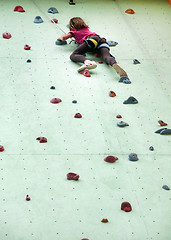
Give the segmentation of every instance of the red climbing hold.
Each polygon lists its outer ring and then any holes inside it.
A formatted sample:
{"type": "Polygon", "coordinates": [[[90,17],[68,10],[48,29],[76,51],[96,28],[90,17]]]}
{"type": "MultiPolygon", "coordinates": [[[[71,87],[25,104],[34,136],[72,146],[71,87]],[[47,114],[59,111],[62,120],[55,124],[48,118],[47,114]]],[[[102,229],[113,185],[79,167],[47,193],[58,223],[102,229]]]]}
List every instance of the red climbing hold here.
{"type": "Polygon", "coordinates": [[[130,14],[134,14],[135,13],[133,9],[127,9],[125,12],[125,13],[130,14]]]}
{"type": "Polygon", "coordinates": [[[57,25],[58,21],[57,19],[52,19],[51,21],[52,23],[56,23],[57,25]]]}
{"type": "Polygon", "coordinates": [[[74,117],[75,118],[82,118],[82,115],[80,113],[76,113],[74,117]]]}
{"type": "Polygon", "coordinates": [[[99,61],[98,60],[99,64],[103,64],[103,61],[99,61]]]}
{"type": "Polygon", "coordinates": [[[116,93],[114,91],[110,91],[109,94],[110,97],[115,97],[116,95],[116,93]]]}
{"type": "Polygon", "coordinates": [[[3,152],[4,150],[4,148],[1,144],[0,146],[0,152],[3,152]]]}
{"type": "Polygon", "coordinates": [[[85,70],[78,72],[81,74],[87,77],[91,77],[89,70],[90,69],[83,69],[85,70]]]}
{"type": "Polygon", "coordinates": [[[26,12],[25,11],[22,6],[15,6],[14,11],[22,12],[26,12]]]}
{"type": "Polygon", "coordinates": [[[122,118],[122,116],[121,115],[117,115],[116,118],[122,118]]]}
{"type": "Polygon", "coordinates": [[[68,173],[67,176],[68,181],[69,180],[73,180],[77,181],[79,179],[79,175],[74,173],[68,173]]]}
{"type": "Polygon", "coordinates": [[[132,211],[132,208],[130,203],[128,202],[123,202],[121,205],[121,210],[124,210],[122,211],[128,212],[132,211]]]}
{"type": "Polygon", "coordinates": [[[24,44],[24,49],[26,50],[30,50],[32,48],[30,46],[26,44],[25,46],[24,44]]]}
{"type": "Polygon", "coordinates": [[[167,123],[166,123],[161,120],[160,120],[157,122],[161,125],[159,126],[167,126],[167,123]]]}
{"type": "Polygon", "coordinates": [[[30,201],[31,199],[28,194],[27,196],[26,194],[26,201],[30,201]]]}
{"type": "Polygon", "coordinates": [[[54,104],[56,104],[62,102],[62,100],[58,98],[53,98],[53,100],[52,98],[50,102],[54,104]]]}
{"type": "Polygon", "coordinates": [[[47,142],[47,138],[43,137],[39,137],[35,139],[38,140],[39,140],[40,143],[46,143],[47,142]]]}
{"type": "Polygon", "coordinates": [[[118,161],[118,158],[114,156],[108,156],[104,158],[104,161],[111,163],[114,163],[117,159],[118,161]]]}
{"type": "Polygon", "coordinates": [[[8,39],[10,39],[12,37],[10,33],[8,32],[4,32],[3,34],[3,38],[8,39]]]}

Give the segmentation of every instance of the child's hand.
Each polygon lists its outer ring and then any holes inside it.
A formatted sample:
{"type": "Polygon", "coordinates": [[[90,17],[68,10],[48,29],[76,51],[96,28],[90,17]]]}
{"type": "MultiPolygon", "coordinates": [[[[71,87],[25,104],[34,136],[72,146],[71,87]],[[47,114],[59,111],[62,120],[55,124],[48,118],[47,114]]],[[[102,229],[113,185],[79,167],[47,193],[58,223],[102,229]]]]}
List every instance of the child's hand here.
{"type": "Polygon", "coordinates": [[[59,38],[56,39],[59,40],[63,41],[63,37],[59,37],[59,38]]]}

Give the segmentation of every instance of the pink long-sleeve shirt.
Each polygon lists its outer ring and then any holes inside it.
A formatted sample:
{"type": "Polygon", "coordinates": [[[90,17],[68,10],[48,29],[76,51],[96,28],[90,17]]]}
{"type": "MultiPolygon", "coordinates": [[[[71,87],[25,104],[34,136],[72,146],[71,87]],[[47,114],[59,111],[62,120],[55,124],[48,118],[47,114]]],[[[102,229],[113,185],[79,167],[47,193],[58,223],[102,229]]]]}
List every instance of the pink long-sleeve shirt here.
{"type": "Polygon", "coordinates": [[[70,33],[72,33],[74,38],[75,38],[76,42],[80,43],[81,45],[83,42],[88,36],[95,35],[97,36],[98,35],[94,32],[92,32],[88,29],[90,28],[82,28],[80,29],[76,29],[70,30],[69,34],[70,33]]]}

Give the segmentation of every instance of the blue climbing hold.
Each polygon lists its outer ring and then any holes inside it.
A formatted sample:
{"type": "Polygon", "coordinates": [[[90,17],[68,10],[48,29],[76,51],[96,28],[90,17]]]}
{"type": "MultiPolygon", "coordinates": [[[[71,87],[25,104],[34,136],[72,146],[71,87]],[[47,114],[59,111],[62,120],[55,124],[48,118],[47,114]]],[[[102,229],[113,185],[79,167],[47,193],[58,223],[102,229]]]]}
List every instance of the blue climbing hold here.
{"type": "Polygon", "coordinates": [[[130,79],[126,76],[121,76],[118,81],[119,82],[121,82],[127,84],[131,84],[131,83],[130,79]]]}
{"type": "Polygon", "coordinates": [[[69,24],[67,24],[66,27],[69,28],[69,24]]]}
{"type": "Polygon", "coordinates": [[[119,42],[111,41],[107,41],[107,44],[110,46],[116,46],[118,43],[119,42]]]}
{"type": "Polygon", "coordinates": [[[58,40],[54,43],[57,45],[66,45],[67,43],[67,41],[63,40],[58,40]]]}
{"type": "Polygon", "coordinates": [[[34,23],[42,23],[43,21],[41,17],[40,16],[36,16],[34,20],[34,23]]]}
{"type": "Polygon", "coordinates": [[[136,153],[131,153],[130,155],[129,153],[129,158],[127,159],[131,161],[135,161],[139,160],[136,153]]]}
{"type": "Polygon", "coordinates": [[[52,13],[53,14],[58,13],[58,10],[56,8],[52,7],[48,9],[48,13],[52,13]]]}
{"type": "Polygon", "coordinates": [[[160,135],[171,135],[171,129],[167,129],[167,128],[163,130],[160,132],[160,135]]]}
{"type": "Polygon", "coordinates": [[[126,100],[122,103],[124,104],[137,104],[138,102],[139,101],[135,98],[131,96],[132,97],[130,97],[126,100]]]}
{"type": "Polygon", "coordinates": [[[150,151],[154,151],[154,147],[152,146],[150,146],[149,149],[150,151]]]}
{"type": "Polygon", "coordinates": [[[140,62],[136,59],[134,59],[133,62],[133,64],[140,64],[140,62]]]}
{"type": "Polygon", "coordinates": [[[167,185],[163,185],[162,188],[166,190],[170,190],[170,189],[167,185]]]}
{"type": "Polygon", "coordinates": [[[54,90],[55,88],[55,86],[52,86],[49,88],[54,90]]]}
{"type": "Polygon", "coordinates": [[[125,122],[121,121],[117,123],[117,126],[122,127],[128,126],[130,125],[125,122]]]}
{"type": "Polygon", "coordinates": [[[161,133],[162,131],[168,129],[166,128],[162,128],[154,132],[157,133],[161,133]]]}
{"type": "Polygon", "coordinates": [[[77,103],[77,100],[73,100],[72,103],[75,103],[73,104],[77,103]]]}

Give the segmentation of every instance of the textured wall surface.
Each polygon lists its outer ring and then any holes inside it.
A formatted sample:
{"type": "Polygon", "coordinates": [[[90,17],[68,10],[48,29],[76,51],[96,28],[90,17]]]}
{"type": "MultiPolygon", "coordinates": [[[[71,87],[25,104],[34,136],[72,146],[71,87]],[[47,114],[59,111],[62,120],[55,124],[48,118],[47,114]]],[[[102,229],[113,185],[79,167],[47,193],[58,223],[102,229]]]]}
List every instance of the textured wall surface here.
{"type": "Polygon", "coordinates": [[[171,186],[171,164],[171,135],[165,136],[153,133],[160,128],[158,120],[163,120],[171,129],[171,7],[166,0],[135,1],[117,0],[75,0],[76,5],[69,5],[68,0],[34,0],[17,1],[1,0],[0,5],[0,127],[0,145],[4,146],[5,151],[0,153],[0,240],[80,240],[84,238],[91,240],[171,240],[171,198],[170,191],[164,190],[161,186],[166,185],[171,186]],[[128,85],[118,82],[119,77],[109,65],[98,63],[99,59],[88,53],[87,57],[96,61],[98,65],[96,69],[90,71],[91,77],[87,78],[77,73],[77,69],[80,65],[70,61],[69,56],[77,46],[74,42],[63,46],[55,45],[56,38],[69,31],[66,26],[70,18],[80,15],[89,25],[91,30],[110,40],[118,42],[117,46],[111,48],[111,52],[116,58],[118,62],[127,72],[132,83],[128,85]],[[132,204],[132,212],[121,211],[120,206],[125,200],[132,204]],[[76,181],[68,181],[65,175],[69,172],[80,174],[80,179],[76,181]],[[134,105],[126,105],[122,102],[132,95],[140,102],[134,105]],[[122,120],[130,125],[124,128],[119,128],[117,124],[120,120],[116,118],[117,113],[122,115],[122,120]],[[109,155],[117,156],[119,160],[112,164],[104,162],[104,158],[109,155]],[[128,156],[131,152],[138,155],[139,161],[135,162],[128,161],[128,156]],[[20,5],[25,9],[25,13],[13,12],[15,5],[20,5]],[[40,136],[47,137],[48,143],[40,143],[35,139],[40,136]],[[51,7],[56,7],[59,13],[53,15],[46,11],[51,7]],[[40,24],[33,23],[35,16],[41,16],[44,22],[40,24]],[[2,36],[2,32],[11,32],[12,38],[5,40],[2,36]],[[50,101],[54,97],[63,99],[61,103],[54,105],[50,101]],[[124,13],[127,8],[132,8],[136,13],[132,15],[124,13]],[[79,111],[83,116],[80,120],[73,117],[79,111]],[[116,97],[112,98],[107,95],[111,90],[116,93],[116,97]],[[24,44],[31,45],[31,51],[24,50],[24,44]],[[50,23],[52,18],[58,18],[58,24],[50,23]],[[137,59],[142,63],[137,65],[133,64],[133,59],[137,59]],[[27,194],[31,197],[31,201],[24,200],[27,194]],[[109,222],[105,223],[100,222],[103,218],[107,218],[109,222]],[[154,147],[154,151],[149,150],[150,145],[154,147]],[[72,100],[77,100],[77,104],[73,104],[72,100]],[[31,63],[27,63],[27,59],[31,59],[31,63]],[[49,89],[53,85],[55,90],[49,89]]]}

